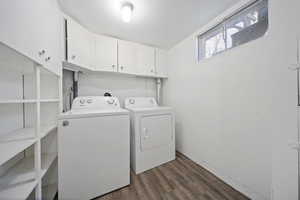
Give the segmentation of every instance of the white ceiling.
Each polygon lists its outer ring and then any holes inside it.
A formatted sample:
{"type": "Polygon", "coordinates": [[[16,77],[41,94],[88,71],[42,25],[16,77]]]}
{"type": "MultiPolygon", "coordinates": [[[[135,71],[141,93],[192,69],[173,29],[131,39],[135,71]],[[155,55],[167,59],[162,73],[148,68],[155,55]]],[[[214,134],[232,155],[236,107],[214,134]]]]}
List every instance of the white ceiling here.
{"type": "Polygon", "coordinates": [[[59,0],[61,6],[64,12],[78,21],[90,30],[94,32],[117,37],[123,39],[161,47],[164,48],[170,48],[198,29],[223,11],[239,1],[240,0],[127,0],[134,4],[134,11],[132,21],[128,24],[123,22],[121,19],[119,7],[121,0],[59,0]]]}

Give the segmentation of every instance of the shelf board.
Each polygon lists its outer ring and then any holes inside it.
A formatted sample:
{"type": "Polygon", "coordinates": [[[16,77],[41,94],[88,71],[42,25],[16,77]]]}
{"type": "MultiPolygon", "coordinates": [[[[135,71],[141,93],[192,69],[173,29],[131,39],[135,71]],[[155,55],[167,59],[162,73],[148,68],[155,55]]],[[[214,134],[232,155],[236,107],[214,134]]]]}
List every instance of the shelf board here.
{"type": "MultiPolygon", "coordinates": [[[[9,170],[5,175],[0,178],[0,188],[5,188],[0,190],[0,199],[11,199],[26,200],[28,196],[29,196],[36,186],[38,182],[36,179],[36,175],[34,165],[34,156],[29,156],[31,157],[26,157],[20,161],[17,165],[9,170]]],[[[42,167],[41,176],[43,177],[47,172],[57,157],[57,154],[42,154],[42,167]]],[[[47,188],[48,189],[47,196],[53,194],[55,188],[51,187],[47,188]]]]}
{"type": "Polygon", "coordinates": [[[28,157],[25,157],[18,162],[15,166],[8,170],[8,171],[5,175],[0,178],[0,185],[4,185],[7,187],[12,187],[12,186],[27,182],[32,181],[33,181],[36,179],[36,175],[34,167],[34,157],[32,156],[28,157]]]}
{"type": "Polygon", "coordinates": [[[53,183],[55,184],[46,185],[42,187],[42,192],[43,200],[53,200],[55,196],[58,191],[58,187],[57,183],[53,183]]]}
{"type": "Polygon", "coordinates": [[[0,104],[16,104],[31,103],[35,103],[38,101],[35,99],[9,99],[5,100],[0,100],[0,104]]]}
{"type": "Polygon", "coordinates": [[[3,135],[0,135],[0,144],[6,142],[18,141],[22,140],[35,139],[35,129],[33,128],[22,128],[14,131],[12,131],[3,135]]]}
{"type": "Polygon", "coordinates": [[[1,151],[0,160],[0,165],[4,164],[6,162],[15,156],[19,153],[23,151],[32,145],[36,142],[36,139],[31,139],[29,140],[24,140],[9,142],[4,143],[0,143],[0,153],[1,151]]]}
{"type": "Polygon", "coordinates": [[[40,138],[43,138],[47,136],[48,134],[56,129],[57,129],[57,124],[53,124],[55,123],[49,125],[43,126],[41,126],[40,133],[40,138]]]}
{"type": "Polygon", "coordinates": [[[32,181],[28,182],[16,185],[14,187],[10,187],[3,189],[0,190],[0,199],[11,199],[26,200],[37,185],[37,181],[32,181]]]}
{"type": "MultiPolygon", "coordinates": [[[[29,157],[25,157],[16,164],[15,166],[8,170],[8,171],[5,175],[0,178],[0,186],[4,185],[6,187],[13,187],[17,185],[31,181],[34,181],[36,178],[36,173],[34,165],[34,156],[27,156],[29,157]]],[[[50,167],[57,157],[57,156],[56,152],[52,154],[42,154],[41,157],[41,175],[42,177],[46,174],[50,167]]]]}
{"type": "Polygon", "coordinates": [[[103,73],[109,74],[120,75],[134,77],[152,78],[160,78],[165,79],[169,78],[167,76],[153,75],[134,74],[128,73],[119,72],[115,72],[103,71],[90,69],[79,66],[72,63],[70,63],[66,61],[63,62],[63,67],[66,69],[74,71],[79,71],[83,73],[90,74],[95,74],[100,73],[105,74],[103,73]]]}
{"type": "Polygon", "coordinates": [[[24,99],[26,100],[18,99],[14,99],[0,100],[0,104],[16,104],[31,103],[35,103],[39,102],[44,103],[50,102],[51,103],[58,102],[61,100],[54,98],[52,99],[39,99],[41,100],[33,99],[24,99]]]}
{"type": "MultiPolygon", "coordinates": [[[[0,165],[4,164],[6,162],[35,143],[37,139],[36,140],[35,133],[35,129],[33,128],[22,128],[24,129],[19,129],[0,136],[0,152],[4,152],[0,154],[0,165]]],[[[40,134],[40,138],[43,138],[56,129],[57,129],[57,124],[49,124],[51,125],[41,126],[40,134]]]]}
{"type": "MultiPolygon", "coordinates": [[[[3,135],[0,135],[0,146],[2,142],[3,143],[17,141],[29,140],[30,139],[35,139],[35,129],[33,128],[22,128],[8,133],[3,135]]],[[[40,133],[40,137],[42,138],[46,136],[51,132],[57,128],[57,124],[53,123],[53,124],[42,126],[41,125],[40,133]]]]}

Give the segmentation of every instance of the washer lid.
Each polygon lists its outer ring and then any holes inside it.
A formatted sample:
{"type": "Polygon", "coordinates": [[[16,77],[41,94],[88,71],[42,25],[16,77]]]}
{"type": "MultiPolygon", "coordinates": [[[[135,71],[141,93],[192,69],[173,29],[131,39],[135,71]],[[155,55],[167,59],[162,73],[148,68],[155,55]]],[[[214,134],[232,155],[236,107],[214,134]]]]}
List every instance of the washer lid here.
{"type": "Polygon", "coordinates": [[[125,99],[125,108],[129,109],[140,108],[155,108],[159,107],[155,99],[156,98],[150,97],[130,97],[125,99]]]}

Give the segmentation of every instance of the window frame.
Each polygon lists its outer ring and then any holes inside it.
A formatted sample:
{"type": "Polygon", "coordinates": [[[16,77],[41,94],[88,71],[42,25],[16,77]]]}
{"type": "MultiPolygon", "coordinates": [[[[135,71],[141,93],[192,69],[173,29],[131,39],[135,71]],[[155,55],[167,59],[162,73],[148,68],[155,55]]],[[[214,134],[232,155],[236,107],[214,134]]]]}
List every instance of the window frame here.
{"type": "MultiPolygon", "coordinates": [[[[217,23],[204,31],[196,35],[197,43],[197,61],[200,62],[211,58],[222,53],[235,48],[264,37],[267,33],[269,28],[269,0],[253,0],[255,1],[251,1],[244,5],[234,11],[217,23]],[[266,5],[267,12],[266,19],[264,19],[264,20],[257,18],[258,22],[257,22],[253,24],[257,24],[261,21],[262,22],[266,20],[266,29],[262,35],[258,35],[258,37],[252,39],[241,44],[234,46],[232,43],[230,47],[228,47],[228,33],[227,35],[228,28],[231,21],[235,20],[236,17],[241,16],[242,16],[243,13],[247,13],[247,10],[252,11],[250,10],[256,8],[254,7],[258,7],[261,3],[266,5]],[[204,53],[203,54],[204,44],[200,45],[200,40],[202,43],[206,40],[207,42],[207,36],[216,30],[221,27],[223,30],[223,36],[225,43],[225,49],[221,51],[213,53],[209,58],[205,56],[206,52],[204,49],[204,53]]],[[[245,26],[239,31],[237,32],[240,32],[244,29],[252,26],[245,26]]]]}

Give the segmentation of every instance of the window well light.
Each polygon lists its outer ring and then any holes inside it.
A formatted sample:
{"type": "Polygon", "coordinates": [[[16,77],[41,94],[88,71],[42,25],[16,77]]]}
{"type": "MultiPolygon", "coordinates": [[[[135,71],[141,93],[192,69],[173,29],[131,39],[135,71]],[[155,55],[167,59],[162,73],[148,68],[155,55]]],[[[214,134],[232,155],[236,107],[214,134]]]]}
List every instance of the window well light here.
{"type": "Polygon", "coordinates": [[[134,7],[132,3],[128,2],[126,2],[121,5],[121,10],[122,20],[127,23],[129,23],[131,20],[133,12],[134,7]]]}

